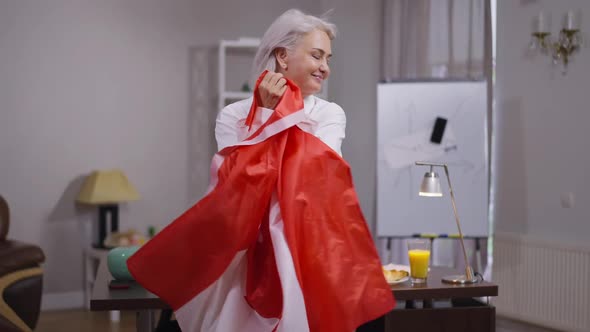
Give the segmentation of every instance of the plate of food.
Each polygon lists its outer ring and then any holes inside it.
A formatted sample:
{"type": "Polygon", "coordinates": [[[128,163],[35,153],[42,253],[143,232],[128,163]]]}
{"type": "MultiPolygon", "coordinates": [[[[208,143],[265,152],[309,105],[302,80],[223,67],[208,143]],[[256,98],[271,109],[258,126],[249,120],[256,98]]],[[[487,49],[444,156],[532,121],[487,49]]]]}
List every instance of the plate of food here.
{"type": "Polygon", "coordinates": [[[405,281],[409,280],[409,273],[410,269],[408,265],[403,265],[393,264],[383,265],[382,268],[383,272],[388,284],[392,285],[405,282],[405,281]]]}

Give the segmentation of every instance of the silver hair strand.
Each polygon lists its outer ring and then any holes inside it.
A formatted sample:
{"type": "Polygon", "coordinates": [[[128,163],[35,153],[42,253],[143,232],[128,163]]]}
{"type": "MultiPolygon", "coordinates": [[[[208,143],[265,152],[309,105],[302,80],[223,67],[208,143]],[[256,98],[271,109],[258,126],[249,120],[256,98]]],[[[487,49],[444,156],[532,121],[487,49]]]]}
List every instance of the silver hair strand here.
{"type": "Polygon", "coordinates": [[[275,71],[276,69],[275,49],[280,48],[284,48],[289,51],[293,49],[300,38],[304,35],[316,29],[326,32],[331,41],[334,39],[337,31],[336,26],[332,23],[328,22],[327,17],[332,11],[329,11],[320,17],[305,14],[299,10],[295,9],[290,9],[285,12],[276,19],[269,27],[263,36],[255,57],[252,74],[255,81],[264,70],[275,71]]]}

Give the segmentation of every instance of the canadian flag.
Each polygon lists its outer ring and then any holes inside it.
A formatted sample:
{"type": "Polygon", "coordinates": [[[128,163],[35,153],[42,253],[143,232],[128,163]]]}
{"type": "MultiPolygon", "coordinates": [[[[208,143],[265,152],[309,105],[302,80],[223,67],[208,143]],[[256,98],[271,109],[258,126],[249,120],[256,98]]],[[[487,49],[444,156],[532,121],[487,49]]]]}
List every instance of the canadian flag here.
{"type": "MultiPolygon", "coordinates": [[[[138,282],[170,305],[183,331],[250,332],[280,331],[295,332],[349,332],[366,322],[378,318],[394,308],[395,302],[390,288],[384,278],[377,253],[360,208],[348,164],[335,152],[316,137],[300,129],[297,125],[305,120],[301,93],[296,85],[287,80],[288,87],[272,115],[245,140],[216,154],[212,159],[210,187],[206,196],[174,221],[146,244],[127,261],[129,270],[138,282]]],[[[246,122],[251,127],[259,104],[255,98],[246,122]]],[[[256,91],[265,71],[256,83],[256,91]]]]}

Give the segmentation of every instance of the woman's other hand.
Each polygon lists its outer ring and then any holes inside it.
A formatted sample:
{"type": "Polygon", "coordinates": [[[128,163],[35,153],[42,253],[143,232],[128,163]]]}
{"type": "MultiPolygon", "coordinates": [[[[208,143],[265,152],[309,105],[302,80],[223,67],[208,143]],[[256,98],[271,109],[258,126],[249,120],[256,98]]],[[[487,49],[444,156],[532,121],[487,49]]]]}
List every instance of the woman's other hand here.
{"type": "Polygon", "coordinates": [[[258,88],[258,92],[260,100],[260,106],[270,109],[274,109],[287,88],[286,84],[286,80],[281,73],[277,73],[268,71],[260,83],[258,88]]]}

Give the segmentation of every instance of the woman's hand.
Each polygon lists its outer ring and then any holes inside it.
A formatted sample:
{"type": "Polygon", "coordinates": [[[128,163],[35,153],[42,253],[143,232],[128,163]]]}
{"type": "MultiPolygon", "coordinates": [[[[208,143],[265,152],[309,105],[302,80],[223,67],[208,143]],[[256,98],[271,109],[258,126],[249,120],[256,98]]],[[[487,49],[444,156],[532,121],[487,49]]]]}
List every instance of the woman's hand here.
{"type": "Polygon", "coordinates": [[[281,73],[277,73],[269,71],[260,83],[258,88],[258,92],[260,100],[260,106],[266,108],[270,109],[274,109],[282,96],[287,89],[286,80],[281,73]]]}

